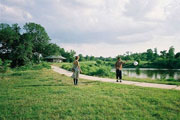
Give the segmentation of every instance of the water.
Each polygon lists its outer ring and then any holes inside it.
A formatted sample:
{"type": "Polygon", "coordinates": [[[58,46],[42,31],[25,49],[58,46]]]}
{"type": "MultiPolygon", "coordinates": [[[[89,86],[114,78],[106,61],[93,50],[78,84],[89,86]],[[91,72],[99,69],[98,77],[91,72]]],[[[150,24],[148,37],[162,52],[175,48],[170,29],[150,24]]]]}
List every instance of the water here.
{"type": "MultiPolygon", "coordinates": [[[[159,79],[167,79],[172,78],[176,80],[179,80],[180,78],[180,69],[170,69],[172,70],[167,69],[163,69],[147,68],[123,68],[122,73],[123,71],[123,75],[130,77],[143,78],[159,79]]],[[[115,72],[115,69],[112,69],[112,72],[115,72]]]]}

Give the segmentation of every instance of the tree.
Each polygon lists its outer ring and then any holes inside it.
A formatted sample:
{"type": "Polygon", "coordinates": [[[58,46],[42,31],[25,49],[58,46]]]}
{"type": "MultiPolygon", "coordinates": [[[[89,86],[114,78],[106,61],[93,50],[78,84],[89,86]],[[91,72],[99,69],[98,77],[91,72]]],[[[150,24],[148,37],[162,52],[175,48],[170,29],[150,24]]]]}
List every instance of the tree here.
{"type": "Polygon", "coordinates": [[[86,62],[87,61],[91,60],[90,59],[90,58],[87,54],[85,57],[86,62]]]}
{"type": "Polygon", "coordinates": [[[160,51],[161,55],[162,58],[165,59],[167,55],[167,52],[166,54],[167,50],[162,50],[164,51],[160,51]]]}
{"type": "Polygon", "coordinates": [[[69,57],[69,62],[72,62],[74,59],[76,52],[74,50],[70,50],[69,55],[68,59],[69,57]]]}
{"type": "Polygon", "coordinates": [[[33,48],[33,53],[35,52],[40,53],[44,56],[46,53],[45,48],[49,43],[50,39],[47,33],[44,28],[44,27],[41,26],[41,25],[33,23],[26,23],[24,26],[24,28],[25,32],[31,36],[32,37],[31,40],[32,38],[33,48]]]}
{"type": "Polygon", "coordinates": [[[10,59],[9,60],[13,57],[11,53],[13,52],[16,47],[20,38],[20,28],[17,24],[13,24],[12,27],[10,25],[6,24],[2,24],[4,23],[0,24],[0,57],[2,60],[6,60],[10,59]]]}
{"type": "Polygon", "coordinates": [[[33,46],[32,40],[30,35],[26,33],[22,34],[24,35],[21,35],[20,39],[17,44],[16,48],[14,48],[14,50],[12,52],[12,56],[15,56],[11,58],[12,62],[11,66],[14,67],[18,66],[22,66],[28,64],[32,62],[33,52],[32,54],[33,46]]]}
{"type": "Polygon", "coordinates": [[[44,57],[50,56],[53,55],[58,55],[56,56],[61,55],[61,49],[57,44],[51,43],[45,46],[44,57]]]}
{"type": "Polygon", "coordinates": [[[11,67],[21,66],[24,65],[35,62],[35,63],[39,63],[39,57],[40,55],[44,56],[57,55],[61,55],[66,58],[66,59],[68,62],[72,62],[74,59],[75,51],[71,50],[70,52],[66,52],[62,47],[61,49],[58,45],[51,43],[49,43],[50,39],[44,28],[41,25],[33,23],[26,23],[23,27],[24,30],[23,33],[20,32],[21,28],[16,24],[11,25],[11,26],[7,24],[0,24],[0,57],[3,61],[8,60],[12,60],[11,65],[11,67]]]}
{"type": "Polygon", "coordinates": [[[178,53],[177,52],[175,56],[176,60],[178,58],[180,58],[180,52],[179,52],[178,53]]]}
{"type": "Polygon", "coordinates": [[[79,61],[84,61],[85,60],[82,54],[77,55],[79,56],[79,61]]]}
{"type": "Polygon", "coordinates": [[[154,58],[152,59],[156,60],[158,57],[158,55],[157,48],[154,48],[154,56],[153,54],[154,58]]]}
{"type": "Polygon", "coordinates": [[[142,61],[146,61],[147,59],[147,55],[144,51],[142,54],[141,52],[140,58],[142,61]]]}
{"type": "Polygon", "coordinates": [[[175,54],[175,50],[173,46],[172,45],[169,49],[168,53],[167,56],[168,54],[168,59],[173,59],[175,54]]]}
{"type": "Polygon", "coordinates": [[[147,57],[148,61],[152,61],[153,59],[153,53],[152,49],[148,49],[147,52],[147,57]]]}
{"type": "Polygon", "coordinates": [[[90,56],[90,60],[93,61],[95,60],[95,57],[94,56],[90,56]]]}
{"type": "Polygon", "coordinates": [[[70,52],[66,52],[61,56],[65,57],[67,62],[72,62],[74,59],[76,52],[74,50],[70,50],[70,52]]]}

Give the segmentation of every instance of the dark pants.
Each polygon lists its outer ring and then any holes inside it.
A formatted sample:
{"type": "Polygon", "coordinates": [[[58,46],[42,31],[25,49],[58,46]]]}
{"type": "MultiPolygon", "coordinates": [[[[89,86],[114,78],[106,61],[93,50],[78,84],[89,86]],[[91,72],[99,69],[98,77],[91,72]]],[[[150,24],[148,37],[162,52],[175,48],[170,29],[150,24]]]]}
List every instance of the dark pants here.
{"type": "Polygon", "coordinates": [[[118,69],[116,69],[116,77],[117,81],[119,77],[120,81],[122,78],[122,71],[118,69]]]}
{"type": "Polygon", "coordinates": [[[77,85],[78,83],[78,79],[74,79],[74,85],[77,85]]]}

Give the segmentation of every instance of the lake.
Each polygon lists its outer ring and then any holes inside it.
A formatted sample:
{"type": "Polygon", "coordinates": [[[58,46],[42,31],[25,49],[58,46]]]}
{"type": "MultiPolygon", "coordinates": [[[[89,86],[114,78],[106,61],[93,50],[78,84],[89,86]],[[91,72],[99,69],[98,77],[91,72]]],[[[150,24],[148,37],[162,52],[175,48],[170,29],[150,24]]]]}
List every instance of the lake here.
{"type": "MultiPolygon", "coordinates": [[[[124,76],[133,77],[140,78],[144,78],[159,79],[165,79],[172,78],[178,80],[180,79],[180,69],[164,69],[148,68],[123,68],[123,72],[122,70],[124,76]]],[[[115,69],[112,69],[112,72],[115,72],[115,69]]]]}

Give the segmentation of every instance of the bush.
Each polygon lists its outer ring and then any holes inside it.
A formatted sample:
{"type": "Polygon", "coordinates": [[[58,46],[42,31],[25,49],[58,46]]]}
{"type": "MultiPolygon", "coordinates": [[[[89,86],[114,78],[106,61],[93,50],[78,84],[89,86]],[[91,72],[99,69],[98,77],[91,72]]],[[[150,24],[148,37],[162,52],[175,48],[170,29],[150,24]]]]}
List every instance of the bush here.
{"type": "Polygon", "coordinates": [[[51,69],[51,68],[50,64],[46,62],[43,62],[41,63],[44,68],[51,69]]]}
{"type": "Polygon", "coordinates": [[[4,74],[8,71],[11,61],[7,60],[3,62],[0,58],[0,73],[2,73],[2,77],[1,75],[2,79],[4,79],[4,74]]]}
{"type": "Polygon", "coordinates": [[[31,70],[40,70],[44,68],[49,69],[51,69],[50,63],[49,65],[47,62],[43,62],[39,64],[30,65],[32,64],[30,64],[23,66],[15,68],[14,70],[22,71],[31,70]]]}
{"type": "Polygon", "coordinates": [[[70,64],[63,64],[61,67],[67,70],[72,71],[72,65],[70,64]]]}
{"type": "MultiPolygon", "coordinates": [[[[103,63],[103,61],[100,61],[96,63],[80,63],[81,68],[82,72],[82,74],[84,74],[92,76],[108,77],[109,77],[113,78],[115,75],[115,73],[111,72],[112,67],[105,64],[98,64],[97,66],[97,63],[103,63]]],[[[71,71],[72,67],[72,64],[63,64],[60,66],[64,69],[71,71]]]]}
{"type": "Polygon", "coordinates": [[[13,70],[24,71],[32,69],[32,65],[28,64],[29,65],[19,66],[21,67],[17,67],[13,70]]]}
{"type": "Polygon", "coordinates": [[[3,62],[0,58],[0,73],[6,73],[8,71],[11,61],[7,60],[6,60],[3,62]]]}
{"type": "Polygon", "coordinates": [[[96,61],[97,65],[102,65],[103,63],[103,61],[99,60],[96,61]]]}

